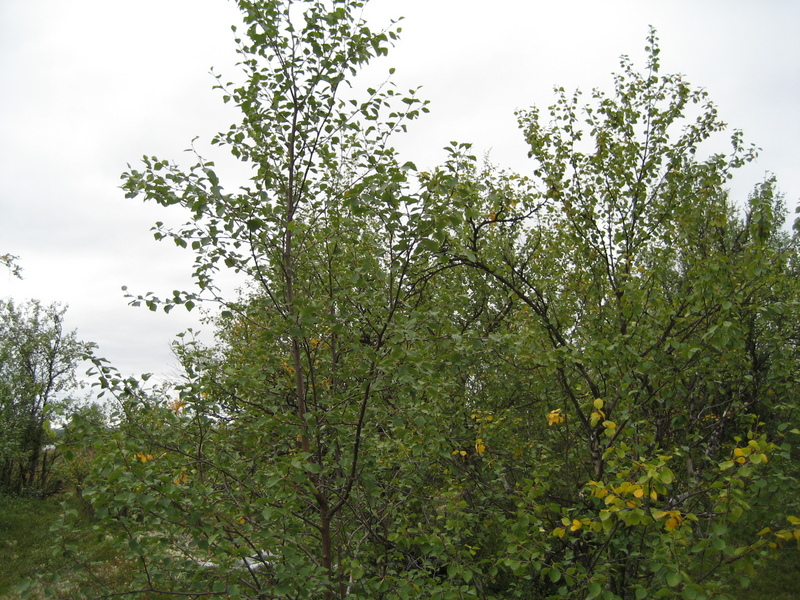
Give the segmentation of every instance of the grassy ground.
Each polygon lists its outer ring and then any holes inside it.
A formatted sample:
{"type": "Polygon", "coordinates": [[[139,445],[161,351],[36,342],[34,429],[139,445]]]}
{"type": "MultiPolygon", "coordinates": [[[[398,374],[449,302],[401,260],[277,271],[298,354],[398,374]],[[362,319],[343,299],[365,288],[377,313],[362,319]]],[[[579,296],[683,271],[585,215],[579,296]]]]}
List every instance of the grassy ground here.
{"type": "Polygon", "coordinates": [[[52,538],[50,527],[60,511],[58,502],[51,500],[15,499],[0,496],[0,562],[5,566],[0,571],[0,597],[7,597],[19,581],[42,572],[51,571],[59,567],[59,559],[53,555],[50,544],[46,543],[52,538]]]}
{"type": "Polygon", "coordinates": [[[751,585],[740,592],[737,600],[800,600],[800,551],[794,544],[790,544],[780,552],[782,553],[779,557],[769,562],[762,570],[758,577],[753,578],[751,585]]]}
{"type": "MultiPolygon", "coordinates": [[[[15,590],[20,581],[27,579],[38,580],[41,573],[56,573],[60,582],[54,597],[52,590],[45,596],[40,585],[31,597],[46,600],[84,600],[79,588],[90,575],[71,564],[55,546],[57,535],[49,529],[58,520],[62,509],[58,500],[42,500],[0,497],[0,596],[0,600],[16,600],[21,597],[15,590]]],[[[790,544],[780,556],[763,568],[748,587],[739,591],[736,600],[800,600],[800,550],[790,544]]],[[[68,542],[75,545],[79,552],[106,566],[94,572],[92,576],[107,584],[107,589],[124,580],[130,566],[103,541],[91,533],[87,520],[85,530],[75,530],[70,533],[68,542]]]]}
{"type": "Polygon", "coordinates": [[[63,510],[58,499],[11,498],[0,496],[0,591],[0,600],[15,600],[21,597],[16,591],[19,583],[25,580],[33,580],[36,584],[30,598],[38,600],[82,600],[86,597],[79,589],[91,578],[102,586],[106,582],[109,587],[126,577],[127,562],[120,556],[101,538],[91,532],[88,521],[84,522],[85,528],[77,528],[69,532],[66,542],[74,545],[78,552],[105,566],[92,572],[79,568],[65,556],[57,544],[58,534],[50,529],[59,519],[63,510]],[[45,593],[40,577],[46,573],[56,574],[59,584],[45,593]]]}

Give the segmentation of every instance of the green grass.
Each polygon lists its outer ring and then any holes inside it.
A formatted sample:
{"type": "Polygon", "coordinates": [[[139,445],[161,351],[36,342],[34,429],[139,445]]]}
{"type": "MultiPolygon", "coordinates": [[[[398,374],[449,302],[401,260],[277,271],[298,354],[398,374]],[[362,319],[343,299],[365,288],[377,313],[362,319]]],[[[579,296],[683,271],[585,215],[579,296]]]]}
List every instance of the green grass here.
{"type": "Polygon", "coordinates": [[[59,542],[59,533],[51,530],[61,517],[63,510],[60,499],[49,499],[17,498],[0,496],[0,566],[0,600],[13,600],[21,597],[16,590],[18,585],[25,580],[37,581],[31,598],[53,600],[78,600],[86,597],[79,589],[89,581],[110,587],[124,580],[130,575],[125,571],[130,565],[102,538],[92,531],[90,521],[85,519],[69,532],[65,541],[75,547],[78,553],[101,565],[100,569],[86,570],[64,555],[59,542]],[[44,574],[53,574],[57,582],[52,589],[45,592],[41,580],[44,574]]]}
{"type": "Polygon", "coordinates": [[[800,551],[795,544],[791,543],[780,551],[779,555],[765,564],[757,575],[753,577],[750,585],[741,591],[736,600],[800,600],[800,551]]]}
{"type": "Polygon", "coordinates": [[[22,579],[35,577],[41,573],[59,569],[59,558],[53,555],[51,541],[53,537],[50,527],[61,512],[58,501],[23,498],[12,498],[0,496],[0,562],[5,566],[0,572],[0,597],[6,597],[22,579]]]}

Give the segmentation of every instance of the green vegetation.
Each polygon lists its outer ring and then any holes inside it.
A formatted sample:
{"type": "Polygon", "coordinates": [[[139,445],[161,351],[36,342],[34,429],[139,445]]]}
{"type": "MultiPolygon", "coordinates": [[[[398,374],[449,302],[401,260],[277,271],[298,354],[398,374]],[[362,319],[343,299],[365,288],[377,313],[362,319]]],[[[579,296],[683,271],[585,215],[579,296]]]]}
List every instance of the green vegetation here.
{"type": "MultiPolygon", "coordinates": [[[[80,568],[64,552],[62,546],[65,542],[75,546],[78,552],[92,557],[94,564],[92,572],[108,586],[124,584],[126,579],[133,577],[134,565],[124,562],[103,537],[98,538],[92,527],[92,519],[86,518],[74,523],[70,534],[66,536],[58,529],[64,508],[58,499],[38,499],[1,497],[0,502],[0,560],[6,565],[0,574],[0,598],[7,600],[18,600],[21,596],[16,590],[20,583],[27,580],[35,582],[31,597],[55,600],[81,600],[85,598],[81,591],[82,582],[93,580],[88,570],[80,568]],[[43,596],[42,575],[53,574],[55,582],[51,589],[58,590],[55,596],[43,596]]],[[[734,597],[738,600],[795,600],[798,596],[796,583],[800,574],[800,553],[790,546],[768,562],[754,575],[749,586],[740,590],[734,597]]],[[[67,498],[67,505],[73,502],[67,498]]]]}
{"type": "Polygon", "coordinates": [[[5,266],[8,270],[11,275],[18,278],[22,278],[21,274],[22,270],[18,262],[19,257],[7,253],[0,256],[0,265],[5,266]]]}
{"type": "Polygon", "coordinates": [[[60,512],[58,501],[23,498],[0,497],[0,558],[5,566],[0,573],[0,594],[4,597],[11,592],[20,581],[26,578],[51,571],[58,571],[60,566],[67,566],[62,557],[55,556],[52,551],[54,536],[49,530],[60,512]]]}
{"type": "Polygon", "coordinates": [[[75,332],[63,331],[64,309],[55,304],[46,307],[37,301],[30,301],[19,305],[10,300],[0,300],[0,493],[48,495],[58,490],[59,482],[51,477],[55,453],[46,451],[46,446],[55,441],[49,426],[50,420],[67,402],[63,396],[76,388],[75,370],[87,346],[77,340],[75,332]]]}
{"type": "Polygon", "coordinates": [[[734,595],[737,600],[795,600],[800,597],[800,590],[798,590],[798,581],[800,581],[800,554],[796,547],[789,547],[784,549],[764,564],[762,568],[753,576],[751,584],[734,595]]]}
{"type": "MultiPolygon", "coordinates": [[[[218,84],[224,99],[240,108],[241,120],[213,140],[252,169],[246,186],[228,190],[211,159],[186,167],[152,156],[122,175],[127,196],[185,209],[188,223],[175,229],[157,223],[154,235],[193,252],[196,290],[132,296],[132,303],[165,310],[212,301],[223,308],[214,318],[217,343],[203,346],[186,333],[174,346],[185,373],[173,386],[153,388],[94,358],[98,384],[115,411],[105,420],[88,413],[73,419],[65,462],[97,538],[124,561],[126,577],[81,582],[84,596],[263,599],[508,599],[638,600],[644,598],[722,599],[737,597],[744,573],[756,580],[776,552],[800,539],[800,506],[796,461],[798,365],[798,242],[783,229],[787,211],[772,179],[759,183],[745,202],[729,198],[727,181],[756,154],[734,131],[725,154],[705,149],[726,129],[704,91],[660,70],[657,36],[650,34],[642,70],[625,57],[610,92],[594,91],[588,101],[558,89],[553,107],[518,112],[519,125],[530,149],[531,172],[517,174],[478,162],[467,144],[451,144],[445,165],[425,171],[396,157],[390,138],[427,109],[412,91],[354,87],[363,65],[387,52],[398,30],[374,31],[359,20],[359,0],[239,1],[246,28],[237,34],[244,81],[218,84]],[[249,283],[237,297],[222,296],[215,279],[222,267],[244,274],[249,283]]],[[[85,547],[69,544],[70,557],[89,572],[99,567],[85,547]]],[[[81,525],[81,510],[65,514],[66,531],[81,525]]]]}
{"type": "MultiPolygon", "coordinates": [[[[133,576],[130,564],[125,562],[106,537],[93,530],[90,518],[74,519],[68,529],[60,529],[65,506],[61,499],[43,499],[1,496],[0,501],[0,558],[5,566],[0,574],[0,598],[13,600],[25,596],[50,600],[81,600],[85,598],[84,588],[88,583],[94,588],[105,586],[110,589],[124,584],[133,576]],[[74,549],[90,559],[91,564],[77,565],[66,548],[74,549]]],[[[66,500],[66,506],[73,505],[73,500],[66,500]]]]}

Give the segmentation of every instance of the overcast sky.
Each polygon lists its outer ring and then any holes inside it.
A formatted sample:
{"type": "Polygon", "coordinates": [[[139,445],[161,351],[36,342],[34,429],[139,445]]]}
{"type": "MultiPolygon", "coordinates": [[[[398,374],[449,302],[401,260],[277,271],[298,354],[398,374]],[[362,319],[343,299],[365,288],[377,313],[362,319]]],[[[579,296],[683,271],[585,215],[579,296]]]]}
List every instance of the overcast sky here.
{"type": "MultiPolygon", "coordinates": [[[[213,134],[226,128],[238,118],[213,89],[209,69],[234,76],[236,59],[230,26],[239,16],[234,2],[225,0],[0,0],[0,252],[18,255],[24,271],[21,282],[0,271],[0,295],[69,303],[68,323],[125,374],[147,372],[169,375],[175,369],[168,344],[177,332],[195,324],[195,315],[175,310],[169,315],[129,307],[120,287],[163,295],[189,284],[190,253],[153,240],[149,229],[155,220],[181,219],[180,211],[165,217],[165,210],[122,197],[119,175],[144,154],[188,162],[183,152],[195,136],[202,151],[213,134]]],[[[707,89],[725,121],[763,149],[757,164],[743,171],[732,188],[741,197],[769,171],[776,174],[792,211],[800,198],[800,3],[795,0],[561,0],[549,2],[526,0],[373,0],[365,14],[376,28],[393,17],[404,15],[402,41],[375,69],[376,83],[391,65],[398,69],[393,79],[401,89],[422,86],[421,96],[431,100],[431,112],[396,143],[406,159],[428,168],[443,159],[441,148],[451,140],[474,142],[479,155],[489,151],[492,162],[520,170],[526,169],[525,146],[515,124],[514,109],[550,105],[554,84],[570,89],[611,88],[611,77],[624,53],[641,65],[648,25],[656,26],[661,42],[663,71],[683,73],[688,81],[707,89]]]]}

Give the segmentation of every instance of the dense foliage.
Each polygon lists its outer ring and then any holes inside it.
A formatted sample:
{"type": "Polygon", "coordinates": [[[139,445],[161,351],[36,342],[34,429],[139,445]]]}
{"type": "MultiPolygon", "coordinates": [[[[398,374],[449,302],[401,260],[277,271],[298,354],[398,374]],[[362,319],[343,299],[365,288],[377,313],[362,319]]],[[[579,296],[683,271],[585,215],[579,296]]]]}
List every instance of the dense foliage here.
{"type": "Polygon", "coordinates": [[[219,84],[225,99],[241,108],[242,120],[213,140],[253,168],[249,186],[229,192],[205,159],[187,170],[153,156],[123,175],[128,196],[186,208],[192,219],[180,229],[157,226],[155,236],[194,250],[197,292],[177,291],[164,301],[148,293],[134,303],[192,308],[203,298],[222,302],[216,346],[205,347],[185,335],[175,347],[187,375],[174,389],[155,393],[97,360],[100,383],[119,403],[113,427],[89,431],[97,449],[95,478],[83,494],[94,506],[99,530],[114,534],[142,571],[128,590],[133,598],[179,592],[186,597],[267,598],[723,598],[736,566],[739,576],[785,538],[800,537],[791,440],[797,433],[797,246],[783,230],[784,208],[772,180],[759,184],[741,211],[724,188],[735,169],[755,156],[734,132],[729,154],[704,154],[703,142],[724,129],[712,104],[680,77],[660,74],[656,38],[650,35],[644,73],[625,58],[611,94],[594,92],[588,104],[561,91],[550,112],[521,111],[518,120],[530,147],[531,172],[518,175],[478,164],[465,145],[452,145],[446,165],[428,172],[398,161],[388,138],[426,108],[412,93],[400,94],[388,84],[347,97],[348,85],[370,58],[385,54],[397,31],[374,32],[355,16],[363,3],[353,0],[240,2],[246,26],[238,39],[245,84],[219,84]],[[222,297],[214,278],[223,265],[247,275],[249,286],[238,299],[222,297]]]}

